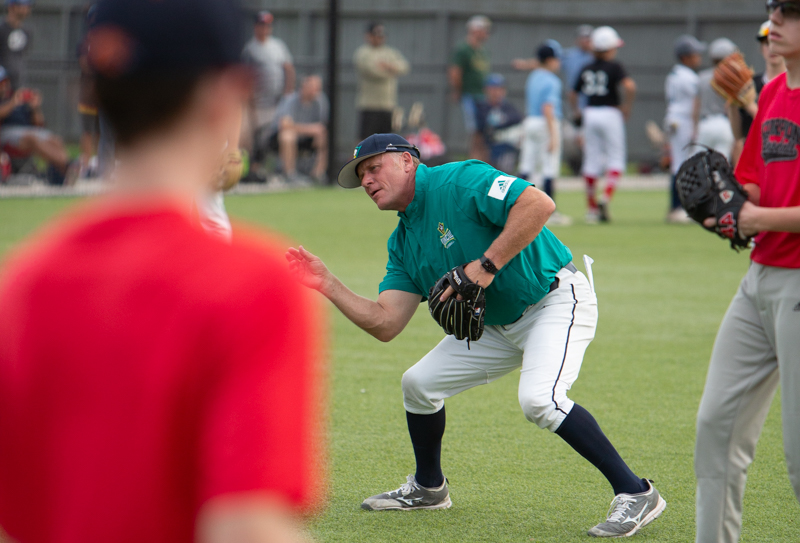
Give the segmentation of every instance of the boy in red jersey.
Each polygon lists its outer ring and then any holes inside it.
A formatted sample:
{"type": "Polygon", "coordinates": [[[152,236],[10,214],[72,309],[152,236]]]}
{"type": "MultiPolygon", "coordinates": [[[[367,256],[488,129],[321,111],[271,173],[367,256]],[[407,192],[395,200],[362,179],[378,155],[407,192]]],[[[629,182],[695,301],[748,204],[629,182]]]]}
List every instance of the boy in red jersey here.
{"type": "Polygon", "coordinates": [[[305,290],[294,281],[277,243],[235,238],[230,244],[205,233],[192,215],[193,200],[205,191],[250,86],[248,74],[240,65],[240,13],[234,0],[102,0],[98,3],[96,25],[87,39],[100,105],[115,130],[120,164],[115,173],[116,192],[55,225],[12,257],[0,274],[0,535],[0,541],[49,542],[297,542],[307,540],[289,513],[314,506],[318,500],[314,423],[320,419],[315,388],[318,328],[305,290]]]}
{"type": "Polygon", "coordinates": [[[767,5],[771,26],[769,40],[773,51],[785,58],[787,72],[776,77],[765,86],[759,99],[759,109],[735,172],[750,196],[739,214],[739,225],[742,235],[756,235],[751,264],[720,326],[698,415],[695,466],[697,481],[697,543],[736,543],[739,539],[742,517],[742,502],[748,465],[752,462],[758,438],[778,383],[782,386],[781,403],[784,445],[790,481],[796,495],[800,500],[800,333],[800,217],[800,15],[800,0],[768,0],[767,5]]]}

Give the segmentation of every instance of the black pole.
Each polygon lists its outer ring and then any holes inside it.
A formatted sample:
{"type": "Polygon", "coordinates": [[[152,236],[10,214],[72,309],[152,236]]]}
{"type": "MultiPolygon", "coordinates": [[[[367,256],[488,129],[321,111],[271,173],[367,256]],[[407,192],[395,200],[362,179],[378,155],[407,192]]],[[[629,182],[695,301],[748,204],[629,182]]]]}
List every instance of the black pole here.
{"type": "Polygon", "coordinates": [[[327,92],[329,103],[328,138],[328,177],[329,183],[334,183],[335,177],[338,172],[338,162],[336,154],[336,142],[337,88],[338,33],[338,25],[339,11],[338,0],[329,0],[328,19],[328,45],[327,68],[327,92]]]}

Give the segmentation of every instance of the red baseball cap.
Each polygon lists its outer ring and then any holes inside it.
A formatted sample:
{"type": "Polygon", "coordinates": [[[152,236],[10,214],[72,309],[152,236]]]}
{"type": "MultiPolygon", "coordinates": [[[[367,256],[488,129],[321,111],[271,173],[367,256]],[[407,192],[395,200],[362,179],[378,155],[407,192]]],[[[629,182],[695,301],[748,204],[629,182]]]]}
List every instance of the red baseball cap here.
{"type": "Polygon", "coordinates": [[[269,11],[265,10],[259,11],[256,15],[256,24],[272,24],[274,17],[269,11]]]}

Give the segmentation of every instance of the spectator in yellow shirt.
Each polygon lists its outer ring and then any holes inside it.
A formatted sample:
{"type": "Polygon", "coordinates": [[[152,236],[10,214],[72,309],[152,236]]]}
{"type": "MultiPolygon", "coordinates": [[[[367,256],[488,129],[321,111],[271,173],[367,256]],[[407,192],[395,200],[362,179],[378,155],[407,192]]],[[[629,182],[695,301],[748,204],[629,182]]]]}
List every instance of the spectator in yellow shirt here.
{"type": "Polygon", "coordinates": [[[367,26],[365,41],[355,52],[354,58],[358,79],[358,89],[356,105],[359,115],[359,139],[363,140],[375,133],[392,133],[392,113],[397,104],[397,78],[409,72],[409,63],[399,51],[385,44],[386,39],[384,24],[373,22],[367,26]]]}

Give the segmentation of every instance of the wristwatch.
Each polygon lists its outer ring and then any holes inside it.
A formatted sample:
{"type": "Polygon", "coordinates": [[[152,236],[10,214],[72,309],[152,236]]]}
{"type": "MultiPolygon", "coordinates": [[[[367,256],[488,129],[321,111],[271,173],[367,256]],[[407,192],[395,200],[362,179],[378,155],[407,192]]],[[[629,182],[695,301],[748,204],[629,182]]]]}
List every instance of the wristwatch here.
{"type": "Polygon", "coordinates": [[[499,271],[495,264],[488,258],[484,254],[480,259],[481,266],[488,272],[494,275],[499,271]]]}

